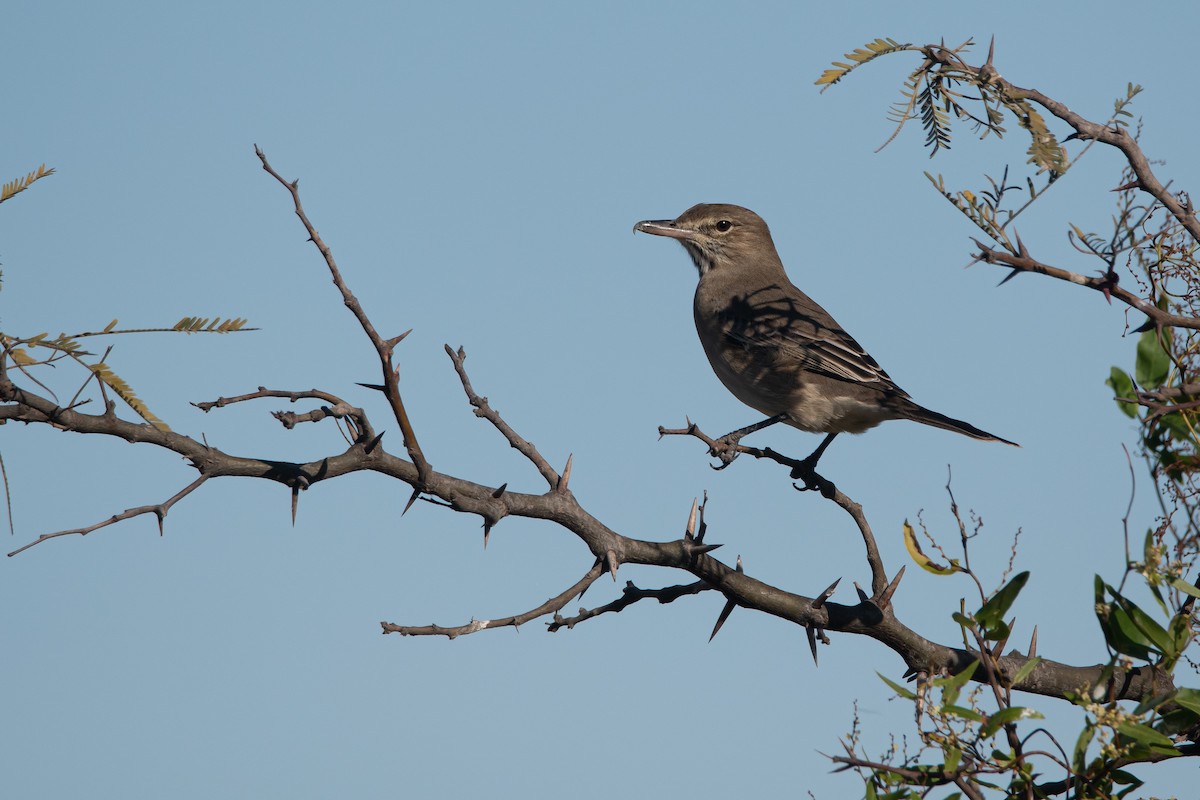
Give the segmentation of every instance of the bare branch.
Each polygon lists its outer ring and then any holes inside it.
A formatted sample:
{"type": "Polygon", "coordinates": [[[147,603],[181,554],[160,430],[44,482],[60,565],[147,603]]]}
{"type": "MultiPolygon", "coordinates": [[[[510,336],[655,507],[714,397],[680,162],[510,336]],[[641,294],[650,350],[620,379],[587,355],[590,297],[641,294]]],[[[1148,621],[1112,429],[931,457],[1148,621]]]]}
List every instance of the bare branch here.
{"type": "MultiPolygon", "coordinates": [[[[770,448],[758,448],[737,444],[735,448],[737,453],[749,455],[757,459],[767,459],[791,468],[793,478],[803,477],[814,478],[823,484],[822,495],[842,508],[855,522],[864,541],[867,560],[872,576],[872,593],[877,596],[882,595],[888,584],[887,574],[875,538],[861,506],[835,487],[832,483],[806,469],[805,460],[785,456],[770,448]]],[[[719,442],[707,435],[693,422],[689,420],[687,426],[679,429],[670,429],[659,426],[660,437],[678,435],[695,437],[709,446],[710,454],[719,442]]]]}
{"type": "Polygon", "coordinates": [[[1010,267],[1018,273],[1027,272],[1041,274],[1097,291],[1108,297],[1114,298],[1145,314],[1159,326],[1200,329],[1200,319],[1170,314],[1142,298],[1118,286],[1111,275],[1089,277],[1064,269],[1045,264],[1027,256],[1017,256],[988,246],[978,240],[973,240],[981,251],[975,256],[978,260],[991,264],[998,264],[1010,267]]]}
{"type": "Polygon", "coordinates": [[[566,618],[556,615],[554,621],[548,624],[548,630],[553,633],[564,627],[570,629],[580,622],[608,613],[618,613],[631,605],[645,599],[656,599],[661,604],[670,603],[682,597],[698,594],[713,588],[703,581],[657,589],[641,589],[635,586],[632,581],[627,581],[620,598],[591,610],[581,608],[576,616],[566,618]]]}
{"type": "Polygon", "coordinates": [[[461,382],[469,403],[476,409],[475,414],[491,423],[505,438],[511,447],[517,450],[529,460],[543,477],[552,490],[559,485],[560,477],[534,445],[515,432],[489,404],[488,399],[476,393],[465,370],[466,352],[461,346],[456,352],[447,344],[444,349],[452,362],[461,382]]]}
{"type": "Polygon", "coordinates": [[[266,398],[282,398],[294,403],[304,399],[314,399],[324,401],[327,405],[302,414],[291,412],[276,411],[271,413],[285,428],[290,429],[303,422],[318,422],[328,417],[345,420],[352,430],[351,443],[377,439],[376,434],[363,409],[353,406],[335,395],[316,389],[301,391],[269,390],[261,386],[256,391],[233,397],[219,397],[216,401],[196,402],[191,404],[206,413],[215,408],[220,408],[237,403],[266,398]]]}
{"type": "Polygon", "coordinates": [[[7,554],[9,558],[47,540],[68,535],[86,535],[91,532],[130,518],[146,514],[154,514],[157,520],[160,536],[163,534],[165,517],[171,508],[180,500],[193,492],[208,480],[208,476],[202,475],[163,503],[130,508],[105,520],[86,527],[70,529],[41,535],[33,541],[7,554]]]}
{"type": "Polygon", "coordinates": [[[263,151],[256,146],[255,151],[265,171],[277,180],[291,195],[295,212],[307,231],[310,239],[322,255],[347,308],[351,311],[370,340],[378,355],[383,376],[384,394],[401,429],[406,450],[421,476],[425,476],[431,469],[420,447],[400,394],[398,383],[398,374],[392,359],[394,346],[406,336],[407,332],[391,339],[386,340],[379,334],[343,278],[330,249],[324,242],[308,218],[301,203],[297,181],[288,182],[270,165],[263,151]]]}
{"type": "MultiPolygon", "coordinates": [[[[541,616],[561,610],[571,599],[582,595],[603,573],[603,566],[598,559],[589,571],[578,581],[564,592],[528,612],[495,620],[474,620],[464,625],[448,628],[435,625],[421,626],[402,626],[386,622],[381,623],[383,634],[397,633],[403,636],[444,635],[451,639],[483,630],[510,627],[518,628],[522,624],[541,616]]],[[[550,630],[556,630],[553,622],[550,630]]]]}

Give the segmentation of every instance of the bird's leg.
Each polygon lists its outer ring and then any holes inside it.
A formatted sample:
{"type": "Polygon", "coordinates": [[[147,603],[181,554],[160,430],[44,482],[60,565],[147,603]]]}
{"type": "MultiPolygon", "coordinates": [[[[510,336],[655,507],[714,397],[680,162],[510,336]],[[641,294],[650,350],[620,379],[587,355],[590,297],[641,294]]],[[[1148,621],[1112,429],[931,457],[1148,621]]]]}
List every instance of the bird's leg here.
{"type": "Polygon", "coordinates": [[[737,445],[741,438],[749,434],[783,421],[787,419],[787,413],[781,413],[745,427],[736,430],[721,437],[715,441],[709,452],[721,461],[721,465],[714,469],[724,469],[738,456],[737,445]]]}
{"type": "Polygon", "coordinates": [[[830,498],[836,490],[834,484],[816,473],[815,468],[820,458],[836,436],[838,432],[833,432],[828,434],[818,447],[809,456],[804,459],[791,471],[790,475],[793,480],[802,479],[805,485],[802,491],[817,490],[825,497],[830,498]]]}

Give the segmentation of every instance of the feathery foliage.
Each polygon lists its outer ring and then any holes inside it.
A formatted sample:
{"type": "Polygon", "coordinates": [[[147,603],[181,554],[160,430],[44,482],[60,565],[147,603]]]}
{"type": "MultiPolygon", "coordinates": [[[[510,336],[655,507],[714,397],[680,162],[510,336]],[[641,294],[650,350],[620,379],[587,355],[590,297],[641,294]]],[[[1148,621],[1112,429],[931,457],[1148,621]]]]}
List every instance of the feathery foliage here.
{"type": "Polygon", "coordinates": [[[17,194],[25,190],[35,182],[40,179],[48,176],[54,174],[55,170],[53,168],[47,169],[43,163],[38,169],[31,172],[23,178],[18,178],[4,184],[0,190],[0,203],[6,201],[17,194]]]}
{"type": "MultiPolygon", "coordinates": [[[[108,350],[99,360],[90,360],[95,354],[85,350],[79,340],[92,337],[139,333],[213,333],[220,334],[258,330],[246,327],[246,320],[239,318],[229,319],[215,318],[185,317],[169,327],[117,329],[118,320],[114,319],[101,330],[69,334],[61,333],[53,338],[44,332],[27,338],[15,337],[0,333],[0,344],[5,359],[41,386],[48,388],[29,373],[32,368],[51,366],[64,359],[69,359],[89,370],[89,379],[94,377],[100,384],[113,392],[148,423],[163,430],[169,430],[168,426],[147,407],[130,385],[115,372],[107,362],[108,350]]],[[[86,386],[86,381],[76,394],[76,399],[86,386]]]]}
{"type": "Polygon", "coordinates": [[[1098,682],[1069,697],[1085,714],[1074,748],[1024,721],[1041,715],[1012,703],[1011,687],[1037,666],[1035,628],[1023,667],[1006,675],[1002,656],[1016,622],[1004,618],[1028,576],[1022,572],[988,597],[972,568],[966,545],[979,531],[968,531],[950,499],[964,550],[954,559],[925,531],[924,551],[912,526],[903,525],[904,542],[913,561],[933,575],[973,578],[982,605],[972,614],[965,605],[953,617],[975,662],[953,675],[909,670],[916,691],[889,680],[888,686],[915,706],[919,748],[893,747],[878,757],[869,757],[860,745],[857,720],[843,744],[847,753],[832,760],[862,776],[866,798],[917,800],[939,785],[959,789],[952,797],[1028,799],[1059,796],[1107,800],[1126,797],[1142,783],[1129,769],[1139,764],[1200,754],[1200,690],[1178,686],[1156,695],[1150,690],[1136,705],[1115,701],[1112,689],[1137,669],[1172,676],[1178,665],[1197,668],[1194,653],[1200,626],[1195,611],[1200,589],[1194,570],[1200,565],[1200,241],[1189,195],[1157,185],[1138,147],[1139,131],[1130,131],[1130,105],[1142,88],[1130,82],[1103,126],[1082,119],[1051,98],[1003,79],[993,65],[994,46],[982,66],[972,66],[961,58],[972,42],[950,49],[943,44],[857,50],[816,81],[824,88],[873,58],[903,49],[924,53],[925,61],[907,76],[888,117],[896,126],[885,147],[910,120],[920,119],[930,157],[950,146],[953,123],[968,123],[981,138],[1004,135],[1004,118],[1010,114],[1029,137],[1027,174],[1010,181],[1009,167],[979,191],[949,189],[941,175],[924,173],[935,189],[999,248],[981,247],[976,259],[1011,267],[1009,276],[1037,271],[1120,298],[1150,318],[1141,328],[1133,370],[1113,367],[1108,379],[1118,408],[1141,424],[1141,446],[1164,512],[1146,532],[1140,552],[1127,547],[1123,578],[1114,586],[1096,575],[1093,603],[1108,658],[1098,682]],[[1012,224],[1100,139],[1120,150],[1128,162],[1119,180],[1111,223],[1098,232],[1070,223],[1066,234],[1078,253],[1099,268],[1099,278],[1039,262],[1030,255],[1012,224]],[[1072,128],[1068,139],[1089,140],[1072,160],[1047,122],[1047,116],[1072,128]],[[1127,582],[1139,582],[1150,603],[1135,603],[1127,582]],[[971,676],[984,685],[968,693],[962,691],[971,676]],[[1134,296],[1119,282],[1130,275],[1136,284],[1134,296]],[[1064,780],[1046,780],[1040,772],[1059,771],[1064,780]]]}

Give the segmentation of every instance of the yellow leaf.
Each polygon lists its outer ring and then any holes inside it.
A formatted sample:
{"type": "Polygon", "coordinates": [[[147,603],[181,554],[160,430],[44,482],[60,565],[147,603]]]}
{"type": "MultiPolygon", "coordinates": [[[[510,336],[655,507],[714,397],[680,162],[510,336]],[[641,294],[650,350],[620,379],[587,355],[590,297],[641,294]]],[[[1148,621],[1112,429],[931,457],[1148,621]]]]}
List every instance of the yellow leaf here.
{"type": "Polygon", "coordinates": [[[948,567],[936,563],[923,553],[917,539],[913,528],[906,519],[903,525],[903,532],[905,545],[910,555],[917,564],[927,571],[939,575],[949,575],[958,571],[956,565],[952,563],[948,567]]]}

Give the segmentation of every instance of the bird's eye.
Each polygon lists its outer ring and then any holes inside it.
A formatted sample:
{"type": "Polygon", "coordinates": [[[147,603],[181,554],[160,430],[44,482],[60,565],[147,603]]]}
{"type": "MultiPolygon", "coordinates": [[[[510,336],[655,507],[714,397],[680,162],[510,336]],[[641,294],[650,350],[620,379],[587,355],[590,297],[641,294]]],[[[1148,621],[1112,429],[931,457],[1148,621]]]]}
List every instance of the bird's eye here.
{"type": "Polygon", "coordinates": [[[717,222],[715,226],[717,231],[722,232],[727,232],[733,227],[733,223],[730,220],[724,219],[717,222]]]}

